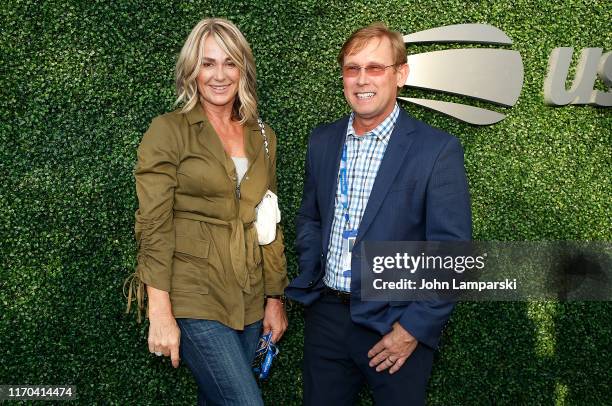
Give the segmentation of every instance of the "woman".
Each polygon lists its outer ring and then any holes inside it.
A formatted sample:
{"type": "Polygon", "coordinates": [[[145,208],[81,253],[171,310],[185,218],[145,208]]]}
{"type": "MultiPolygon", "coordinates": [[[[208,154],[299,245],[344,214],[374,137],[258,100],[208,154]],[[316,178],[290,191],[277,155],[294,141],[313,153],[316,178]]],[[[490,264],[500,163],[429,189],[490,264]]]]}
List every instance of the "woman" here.
{"type": "MultiPolygon", "coordinates": [[[[176,65],[176,88],[181,109],[155,118],[138,148],[138,162],[135,174],[139,206],[136,216],[136,236],[139,241],[138,266],[136,273],[140,290],[145,284],[148,297],[149,335],[149,352],[170,357],[175,368],[181,358],[191,370],[198,386],[199,404],[263,405],[250,365],[261,333],[271,332],[276,343],[287,329],[287,320],[281,297],[287,282],[282,230],[277,226],[276,240],[260,247],[253,222],[257,218],[255,209],[268,189],[276,193],[276,136],[268,126],[263,132],[258,125],[255,66],[250,47],[236,26],[224,19],[204,19],[196,25],[185,42],[176,65]]],[[[142,307],[142,290],[137,296],[142,307]]]]}

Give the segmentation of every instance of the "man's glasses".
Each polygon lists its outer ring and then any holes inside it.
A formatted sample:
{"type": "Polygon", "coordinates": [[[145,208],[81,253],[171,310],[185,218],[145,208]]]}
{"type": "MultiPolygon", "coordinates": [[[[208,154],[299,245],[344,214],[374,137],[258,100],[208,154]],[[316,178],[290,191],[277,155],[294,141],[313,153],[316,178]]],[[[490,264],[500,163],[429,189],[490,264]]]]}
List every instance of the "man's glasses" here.
{"type": "Polygon", "coordinates": [[[397,64],[387,65],[387,66],[376,64],[372,64],[367,66],[351,65],[344,65],[342,68],[342,73],[344,77],[353,78],[358,76],[363,68],[368,76],[379,76],[383,75],[387,68],[397,66],[397,64]]]}

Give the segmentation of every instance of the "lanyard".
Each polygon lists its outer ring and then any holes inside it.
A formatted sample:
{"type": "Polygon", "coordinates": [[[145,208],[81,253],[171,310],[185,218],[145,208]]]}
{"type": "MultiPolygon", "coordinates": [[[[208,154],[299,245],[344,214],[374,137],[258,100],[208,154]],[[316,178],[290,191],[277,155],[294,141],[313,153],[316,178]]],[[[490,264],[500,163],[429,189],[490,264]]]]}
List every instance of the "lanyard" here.
{"type": "Polygon", "coordinates": [[[349,206],[348,191],[348,182],[347,173],[348,169],[347,158],[347,150],[346,141],[345,141],[342,152],[340,168],[340,183],[341,201],[344,211],[344,217],[347,223],[350,226],[348,207],[349,206]]]}

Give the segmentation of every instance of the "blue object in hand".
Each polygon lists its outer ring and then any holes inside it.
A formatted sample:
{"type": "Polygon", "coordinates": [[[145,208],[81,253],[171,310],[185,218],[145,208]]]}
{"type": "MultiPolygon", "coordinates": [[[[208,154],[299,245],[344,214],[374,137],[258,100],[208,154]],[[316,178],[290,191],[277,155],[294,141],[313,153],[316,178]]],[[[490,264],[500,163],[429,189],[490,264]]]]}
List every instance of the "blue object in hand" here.
{"type": "Polygon", "coordinates": [[[279,351],[277,346],[271,341],[272,333],[270,332],[261,336],[252,366],[254,372],[260,380],[264,380],[268,378],[269,372],[274,358],[278,355],[279,351]]]}

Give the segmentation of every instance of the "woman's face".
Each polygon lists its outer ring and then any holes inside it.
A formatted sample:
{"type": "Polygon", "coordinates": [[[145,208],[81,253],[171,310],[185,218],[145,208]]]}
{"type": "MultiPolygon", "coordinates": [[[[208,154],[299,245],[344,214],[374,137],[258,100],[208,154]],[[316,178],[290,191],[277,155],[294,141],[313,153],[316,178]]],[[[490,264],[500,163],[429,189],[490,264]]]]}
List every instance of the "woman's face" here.
{"type": "Polygon", "coordinates": [[[209,36],[205,41],[204,46],[204,56],[197,79],[198,91],[203,103],[219,107],[229,106],[231,108],[236,97],[240,76],[240,72],[238,68],[226,53],[222,49],[213,38],[209,36]]]}

